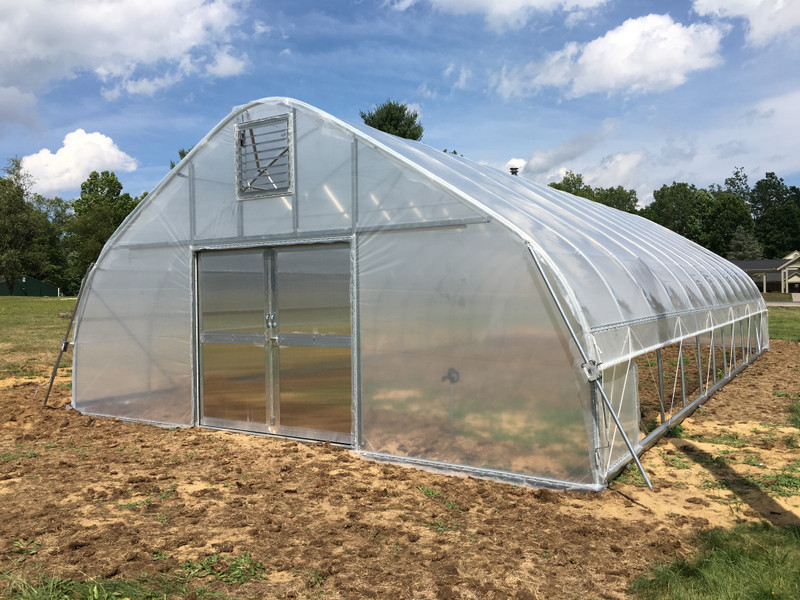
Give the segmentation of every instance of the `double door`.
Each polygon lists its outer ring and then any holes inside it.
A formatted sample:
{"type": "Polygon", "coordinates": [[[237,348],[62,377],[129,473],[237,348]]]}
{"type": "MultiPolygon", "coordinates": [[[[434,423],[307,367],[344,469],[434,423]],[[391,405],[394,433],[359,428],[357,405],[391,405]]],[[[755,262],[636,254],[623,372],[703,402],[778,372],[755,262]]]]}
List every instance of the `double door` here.
{"type": "Polygon", "coordinates": [[[200,395],[200,422],[204,425],[346,443],[351,442],[351,352],[350,251],[348,244],[326,244],[201,252],[198,256],[200,395]]]}

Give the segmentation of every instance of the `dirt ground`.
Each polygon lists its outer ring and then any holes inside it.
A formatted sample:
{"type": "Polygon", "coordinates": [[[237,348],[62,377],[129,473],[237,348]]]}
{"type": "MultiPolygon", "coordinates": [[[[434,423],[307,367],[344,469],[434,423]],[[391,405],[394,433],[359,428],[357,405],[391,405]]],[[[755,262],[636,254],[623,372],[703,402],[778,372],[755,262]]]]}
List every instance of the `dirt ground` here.
{"type": "Polygon", "coordinates": [[[198,429],[169,430],[142,424],[87,417],[67,408],[69,392],[57,386],[46,409],[34,394],[42,379],[0,380],[0,571],[36,570],[65,577],[136,577],[142,574],[175,573],[183,564],[217,554],[250,555],[265,566],[265,578],[233,587],[207,578],[201,582],[237,598],[624,598],[626,586],[654,561],[670,561],[691,552],[691,532],[746,520],[765,520],[777,525],[800,524],[800,489],[785,497],[765,491],[786,465],[800,459],[797,441],[800,431],[789,426],[785,413],[790,397],[800,392],[800,344],[773,340],[772,348],[684,423],[684,437],[664,439],[642,459],[656,488],[649,492],[629,472],[603,493],[583,494],[539,490],[364,461],[337,447],[198,429]],[[747,485],[756,478],[765,486],[747,485]]]}

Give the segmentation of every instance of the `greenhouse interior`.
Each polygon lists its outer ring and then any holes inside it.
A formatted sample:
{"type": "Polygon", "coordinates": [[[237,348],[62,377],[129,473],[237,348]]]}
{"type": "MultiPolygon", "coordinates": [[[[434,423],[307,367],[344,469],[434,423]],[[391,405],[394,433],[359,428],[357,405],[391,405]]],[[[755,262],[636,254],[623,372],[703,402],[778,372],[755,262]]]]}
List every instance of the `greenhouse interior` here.
{"type": "Polygon", "coordinates": [[[195,426],[343,445],[366,458],[528,485],[598,491],[654,443],[769,346],[766,305],[751,279],[728,261],[648,220],[359,124],[350,124],[295,99],[267,97],[233,109],[157,186],[114,233],[84,281],[75,315],[72,403],[80,412],[169,426],[195,426]]]}

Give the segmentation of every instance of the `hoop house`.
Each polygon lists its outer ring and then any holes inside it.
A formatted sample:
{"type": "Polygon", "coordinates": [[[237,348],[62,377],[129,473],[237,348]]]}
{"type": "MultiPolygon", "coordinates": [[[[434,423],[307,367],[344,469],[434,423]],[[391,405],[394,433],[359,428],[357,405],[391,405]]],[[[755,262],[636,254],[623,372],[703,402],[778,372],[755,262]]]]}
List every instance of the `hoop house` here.
{"type": "Polygon", "coordinates": [[[768,346],[766,307],[751,278],[724,259],[647,220],[360,125],[348,124],[296,100],[270,97],[236,108],[175,167],[111,237],[85,282],[76,313],[72,404],[82,412],[175,426],[199,426],[341,443],[363,456],[535,484],[580,489],[602,489],[610,478],[768,346]]]}

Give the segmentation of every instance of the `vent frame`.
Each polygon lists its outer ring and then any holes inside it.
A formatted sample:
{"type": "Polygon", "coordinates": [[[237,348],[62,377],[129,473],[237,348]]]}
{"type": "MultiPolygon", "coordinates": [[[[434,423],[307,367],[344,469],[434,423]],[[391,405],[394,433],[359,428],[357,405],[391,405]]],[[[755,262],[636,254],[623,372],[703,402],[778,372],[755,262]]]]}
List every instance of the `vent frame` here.
{"type": "Polygon", "coordinates": [[[283,197],[292,195],[294,191],[295,174],[294,169],[294,123],[293,114],[287,113],[266,118],[236,123],[234,133],[237,197],[241,200],[269,197],[283,197]]]}

